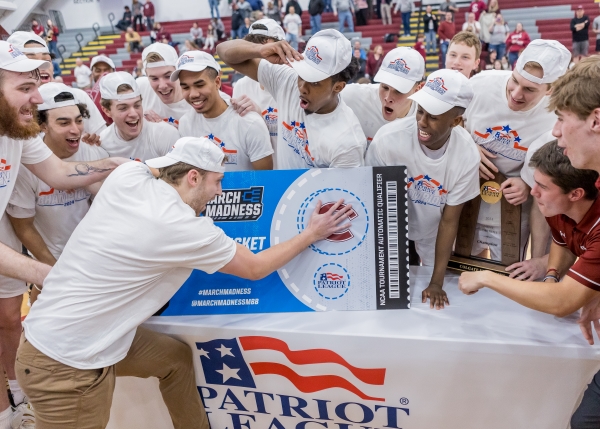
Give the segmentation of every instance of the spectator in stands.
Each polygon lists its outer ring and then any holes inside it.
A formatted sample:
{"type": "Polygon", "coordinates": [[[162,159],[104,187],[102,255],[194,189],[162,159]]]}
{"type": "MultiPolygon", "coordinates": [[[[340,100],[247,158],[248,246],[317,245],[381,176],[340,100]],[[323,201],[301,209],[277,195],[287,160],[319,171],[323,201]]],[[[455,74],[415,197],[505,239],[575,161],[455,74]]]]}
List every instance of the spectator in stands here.
{"type": "Polygon", "coordinates": [[[136,79],[145,75],[143,64],[143,61],[139,58],[136,62],[136,66],[133,68],[132,75],[136,79]]]}
{"type": "Polygon", "coordinates": [[[153,29],[154,25],[155,9],[153,4],[151,0],[147,0],[143,8],[143,14],[146,20],[146,29],[150,31],[153,29]]]}
{"type": "Polygon", "coordinates": [[[450,0],[445,0],[444,2],[440,3],[439,9],[439,13],[440,15],[445,17],[445,14],[448,12],[452,13],[452,17],[454,17],[454,14],[458,12],[460,10],[459,9],[454,1],[450,0]]]}
{"type": "Polygon", "coordinates": [[[43,26],[36,20],[32,20],[31,31],[37,35],[42,38],[44,38],[45,34],[45,30],[43,26]]]}
{"type": "Polygon", "coordinates": [[[377,45],[372,52],[368,54],[366,65],[365,76],[373,81],[376,74],[379,70],[381,66],[384,57],[383,54],[383,48],[381,45],[377,45]]]}
{"type": "Polygon", "coordinates": [[[275,1],[269,1],[267,4],[266,14],[268,18],[272,19],[280,25],[282,24],[281,20],[280,9],[278,5],[279,1],[277,0],[273,0],[275,1]]]}
{"type": "Polygon", "coordinates": [[[489,0],[489,2],[487,8],[487,13],[500,13],[500,9],[499,7],[498,0],[489,0]]]}
{"type": "Polygon", "coordinates": [[[339,28],[339,32],[343,32],[346,25],[349,32],[352,33],[354,32],[354,24],[353,20],[354,8],[354,4],[353,0],[333,0],[333,10],[334,16],[338,16],[339,28]]]}
{"type": "Polygon", "coordinates": [[[132,5],[131,7],[133,19],[133,26],[136,32],[144,30],[143,17],[143,4],[138,0],[132,0],[132,5]],[[139,27],[138,25],[139,22],[139,27]]]}
{"type": "Polygon", "coordinates": [[[479,68],[482,45],[480,39],[472,32],[463,31],[456,34],[450,42],[446,58],[445,68],[447,68],[459,71],[469,79],[479,68]]]}
{"type": "Polygon", "coordinates": [[[308,7],[308,12],[310,16],[311,34],[315,34],[317,32],[321,30],[321,15],[325,9],[325,5],[324,0],[310,0],[308,7]]]}
{"type": "Polygon", "coordinates": [[[382,20],[382,24],[385,25],[391,25],[392,21],[391,6],[393,2],[393,0],[381,0],[380,7],[380,12],[382,20]]]}
{"type": "MultiPolygon", "coordinates": [[[[211,51],[214,49],[217,38],[216,35],[216,30],[211,23],[210,25],[209,23],[207,30],[207,35],[203,48],[205,50],[211,51]]],[[[244,25],[243,27],[242,25],[242,31],[243,29],[244,25]]],[[[248,19],[247,17],[246,20],[248,19]]]]}
{"type": "Polygon", "coordinates": [[[471,4],[470,4],[468,9],[469,13],[473,13],[475,16],[475,20],[478,21],[481,14],[486,8],[486,4],[481,0],[472,0],[471,4]]]}
{"type": "Polygon", "coordinates": [[[73,72],[75,77],[77,88],[82,89],[88,89],[91,85],[91,77],[92,73],[89,67],[82,62],[84,61],[80,58],[76,58],[76,66],[73,72]]]}
{"type": "Polygon", "coordinates": [[[54,82],[57,83],[64,83],[64,81],[62,77],[62,76],[59,75],[54,77],[54,82]]]}
{"type": "Polygon", "coordinates": [[[199,27],[197,22],[194,22],[191,28],[190,29],[190,36],[192,41],[197,45],[201,45],[203,42],[203,32],[201,28],[199,27]]]}
{"type": "Polygon", "coordinates": [[[489,28],[490,34],[490,38],[489,45],[488,49],[496,51],[499,58],[502,58],[504,55],[506,50],[506,46],[505,42],[510,31],[508,26],[505,22],[501,14],[497,13],[493,24],[489,28]]]}
{"type": "Polygon", "coordinates": [[[356,24],[358,26],[362,26],[367,25],[368,18],[369,6],[366,0],[355,0],[355,4],[356,24]]]}
{"type": "Polygon", "coordinates": [[[349,83],[353,83],[357,82],[358,79],[363,78],[365,77],[366,69],[366,60],[362,58],[361,54],[361,50],[359,49],[354,48],[353,51],[353,56],[358,60],[359,68],[355,75],[349,82],[349,83]]]}
{"type": "Polygon", "coordinates": [[[238,8],[244,19],[250,17],[252,12],[252,8],[250,4],[247,0],[238,0],[238,8]]]}
{"type": "Polygon", "coordinates": [[[506,56],[503,56],[500,60],[502,68],[502,70],[512,70],[513,68],[509,62],[506,56]]]}
{"type": "Polygon", "coordinates": [[[453,20],[453,13],[449,11],[445,13],[445,20],[441,22],[438,28],[438,33],[440,45],[440,55],[442,66],[445,68],[446,56],[450,42],[454,36],[456,32],[455,27],[453,20]]]}
{"type": "MultiPolygon", "coordinates": [[[[597,54],[600,53],[600,15],[594,19],[593,24],[592,31],[596,34],[596,38],[595,51],[597,54]]],[[[599,5],[600,7],[600,2],[599,5]]]]}
{"type": "MultiPolygon", "coordinates": [[[[131,27],[128,27],[125,35],[125,39],[127,46],[128,52],[139,52],[144,49],[141,43],[142,41],[140,34],[131,27]]],[[[164,39],[164,34],[163,37],[164,39]]]]}
{"type": "Polygon", "coordinates": [[[423,33],[418,33],[417,36],[417,41],[413,47],[413,49],[414,49],[420,53],[424,60],[425,61],[427,61],[427,54],[425,48],[424,41],[425,43],[425,34],[423,33]]]}
{"type": "MultiPolygon", "coordinates": [[[[497,59],[493,61],[492,70],[504,70],[504,69],[502,61],[503,60],[497,59]]],[[[505,58],[507,57],[503,57],[503,59],[505,58]]]]}
{"type": "Polygon", "coordinates": [[[573,47],[572,51],[573,57],[573,61],[576,63],[588,55],[589,51],[589,17],[584,14],[583,6],[579,5],[576,11],[576,16],[571,20],[570,27],[572,34],[573,47]]]}
{"type": "Polygon", "coordinates": [[[530,42],[530,38],[527,32],[524,31],[522,23],[517,23],[514,32],[510,33],[507,37],[506,42],[506,50],[508,54],[508,61],[511,67],[513,67],[517,60],[521,52],[528,46],[530,42]]]}
{"type": "Polygon", "coordinates": [[[366,61],[367,57],[367,55],[365,51],[361,46],[361,42],[360,39],[356,38],[354,41],[353,49],[355,50],[359,50],[360,54],[360,58],[366,61]]]}
{"type": "Polygon", "coordinates": [[[301,6],[297,0],[288,0],[285,7],[286,13],[287,14],[291,13],[290,12],[290,8],[294,6],[295,13],[299,16],[301,17],[302,15],[303,10],[302,10],[301,6]]]}
{"type": "Polygon", "coordinates": [[[489,50],[488,55],[487,61],[486,62],[485,69],[488,70],[496,69],[495,67],[495,63],[497,60],[500,64],[500,70],[501,68],[501,63],[496,51],[492,49],[493,50],[489,50]]]}
{"type": "Polygon", "coordinates": [[[56,78],[62,74],[62,70],[60,66],[60,64],[54,55],[55,54],[51,54],[51,60],[53,68],[53,81],[56,81],[56,78]]]}
{"type": "Polygon", "coordinates": [[[161,24],[157,22],[157,40],[161,41],[163,43],[167,43],[171,46],[175,45],[172,40],[171,34],[167,31],[163,29],[161,24]],[[163,41],[166,39],[166,42],[163,41]]]}
{"type": "Polygon", "coordinates": [[[236,39],[240,38],[240,31],[244,24],[244,17],[242,13],[239,8],[238,4],[234,1],[232,4],[231,27],[231,38],[236,39]]]}
{"type": "Polygon", "coordinates": [[[302,32],[302,21],[299,15],[295,13],[295,8],[291,6],[288,13],[284,18],[283,23],[283,27],[286,32],[286,39],[293,48],[297,50],[298,48],[298,40],[302,32]]]}
{"type": "Polygon", "coordinates": [[[410,19],[412,14],[415,10],[415,4],[414,0],[396,0],[396,6],[394,10],[395,15],[399,10],[402,18],[402,27],[404,36],[411,36],[410,23],[410,19]]]}
{"type": "Polygon", "coordinates": [[[474,33],[478,36],[480,35],[481,29],[480,23],[476,20],[475,15],[472,11],[468,15],[467,21],[463,24],[462,29],[462,31],[470,31],[474,33]]]}
{"type": "Polygon", "coordinates": [[[190,62],[178,62],[178,67],[171,77],[172,81],[179,80],[185,99],[193,108],[181,118],[179,130],[182,137],[191,136],[206,135],[226,153],[236,151],[237,155],[229,159],[225,164],[225,171],[266,170],[272,170],[273,166],[272,156],[273,152],[268,129],[261,116],[252,110],[242,117],[220,95],[219,90],[221,84],[220,75],[220,67],[212,55],[202,52],[194,52],[189,55],[194,59],[190,62]],[[202,81],[202,86],[196,83],[202,81]]]}
{"type": "Polygon", "coordinates": [[[186,39],[183,46],[179,46],[179,51],[180,55],[185,53],[189,51],[200,50],[200,48],[194,41],[190,39],[186,39]]]}
{"type": "Polygon", "coordinates": [[[55,26],[51,20],[47,20],[47,32],[48,36],[47,41],[49,51],[54,54],[58,56],[57,42],[57,38],[59,34],[59,29],[55,26]]]}
{"type": "Polygon", "coordinates": [[[438,20],[437,15],[433,13],[431,5],[427,5],[425,13],[423,16],[423,20],[424,28],[426,39],[426,49],[427,53],[435,54],[437,48],[436,38],[438,27],[438,20]]]}
{"type": "Polygon", "coordinates": [[[244,18],[244,24],[239,31],[240,33],[240,38],[244,38],[249,32],[251,24],[250,18],[249,17],[245,17],[247,18],[244,18]]]}
{"type": "Polygon", "coordinates": [[[248,0],[248,1],[251,6],[252,11],[251,13],[251,17],[252,21],[259,19],[258,16],[262,11],[264,7],[262,0],[248,0]]]}
{"type": "Polygon", "coordinates": [[[211,18],[220,18],[219,5],[220,0],[208,0],[209,2],[209,6],[210,10],[211,18]]]}
{"type": "Polygon", "coordinates": [[[125,6],[123,16],[121,20],[115,25],[116,28],[124,32],[129,27],[132,25],[132,14],[130,8],[127,6],[125,6]]]}
{"type": "Polygon", "coordinates": [[[92,84],[98,82],[102,76],[106,73],[112,73],[116,71],[115,63],[108,57],[104,55],[99,55],[94,57],[93,57],[90,63],[90,68],[92,72],[92,84]]]}
{"type": "Polygon", "coordinates": [[[491,35],[490,31],[490,27],[495,23],[496,13],[489,13],[484,10],[481,14],[478,21],[480,26],[480,30],[479,37],[483,44],[489,44],[490,42],[491,35]]]}
{"type": "Polygon", "coordinates": [[[216,33],[216,37],[215,42],[224,38],[225,31],[225,27],[223,22],[222,19],[218,18],[212,18],[211,22],[216,33]]]}

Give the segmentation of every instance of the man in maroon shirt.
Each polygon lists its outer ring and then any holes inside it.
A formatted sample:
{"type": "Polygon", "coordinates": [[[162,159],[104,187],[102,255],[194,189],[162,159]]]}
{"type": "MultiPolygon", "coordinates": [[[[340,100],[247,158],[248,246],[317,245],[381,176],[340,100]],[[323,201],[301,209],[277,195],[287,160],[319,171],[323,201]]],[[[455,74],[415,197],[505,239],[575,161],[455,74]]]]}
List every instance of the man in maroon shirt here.
{"type": "Polygon", "coordinates": [[[154,6],[151,0],[147,0],[143,7],[143,14],[146,20],[146,28],[150,31],[153,29],[155,12],[154,6]]]}
{"type": "Polygon", "coordinates": [[[40,37],[44,38],[45,31],[44,27],[41,25],[40,25],[38,21],[34,19],[33,21],[32,19],[32,27],[31,25],[32,32],[33,32],[40,37]]]}
{"type": "Polygon", "coordinates": [[[469,6],[469,12],[471,12],[475,14],[475,19],[478,20],[482,12],[486,9],[486,5],[483,1],[479,0],[473,0],[469,6]]]}
{"type": "Polygon", "coordinates": [[[438,28],[438,35],[440,43],[440,49],[441,67],[444,68],[446,55],[450,42],[456,33],[456,29],[453,20],[453,16],[452,12],[445,12],[445,20],[441,22],[438,28]]]}

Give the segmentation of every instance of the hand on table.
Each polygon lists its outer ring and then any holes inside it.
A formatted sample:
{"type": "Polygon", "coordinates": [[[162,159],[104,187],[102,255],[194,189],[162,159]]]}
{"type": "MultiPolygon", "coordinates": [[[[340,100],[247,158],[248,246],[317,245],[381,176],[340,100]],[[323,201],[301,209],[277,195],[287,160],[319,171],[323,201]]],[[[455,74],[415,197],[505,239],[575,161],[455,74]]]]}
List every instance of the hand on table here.
{"type": "Polygon", "coordinates": [[[428,287],[422,292],[422,302],[426,303],[428,298],[430,302],[430,308],[439,310],[444,309],[444,305],[449,305],[449,301],[446,292],[442,288],[442,286],[436,284],[430,283],[428,287]]]}
{"type": "Polygon", "coordinates": [[[463,272],[459,278],[458,285],[459,288],[464,294],[471,295],[477,292],[485,286],[485,277],[488,273],[485,271],[478,271],[474,272],[463,272]]]}

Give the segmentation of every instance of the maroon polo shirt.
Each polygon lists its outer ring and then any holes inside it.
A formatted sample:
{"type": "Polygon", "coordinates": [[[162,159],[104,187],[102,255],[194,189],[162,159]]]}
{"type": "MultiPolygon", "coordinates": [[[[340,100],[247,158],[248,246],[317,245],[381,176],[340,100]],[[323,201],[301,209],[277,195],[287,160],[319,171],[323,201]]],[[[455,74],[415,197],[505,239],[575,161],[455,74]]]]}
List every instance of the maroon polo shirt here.
{"type": "Polygon", "coordinates": [[[564,214],[554,216],[546,219],[551,229],[553,240],[556,244],[567,248],[579,258],[566,274],[578,282],[596,291],[600,291],[600,197],[598,197],[580,222],[576,223],[564,214]]]}

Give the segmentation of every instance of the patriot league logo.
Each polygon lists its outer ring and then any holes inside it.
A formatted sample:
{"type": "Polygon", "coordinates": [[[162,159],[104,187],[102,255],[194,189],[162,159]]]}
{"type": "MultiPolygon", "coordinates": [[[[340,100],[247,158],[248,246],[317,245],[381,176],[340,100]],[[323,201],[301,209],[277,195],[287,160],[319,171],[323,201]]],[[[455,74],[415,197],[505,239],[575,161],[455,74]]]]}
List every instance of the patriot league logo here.
{"type": "Polygon", "coordinates": [[[446,203],[448,193],[440,182],[427,175],[421,175],[409,178],[407,186],[408,191],[408,195],[412,202],[416,204],[431,205],[436,207],[440,207],[446,203]]]}
{"type": "Polygon", "coordinates": [[[447,91],[448,90],[444,85],[444,80],[440,77],[436,77],[436,78],[429,80],[425,86],[435,92],[439,93],[440,95],[444,95],[447,91]]]}
{"type": "Polygon", "coordinates": [[[401,58],[398,58],[392,61],[391,61],[387,68],[394,70],[397,72],[400,72],[404,74],[408,74],[410,72],[410,68],[407,65],[406,61],[401,58]]]}
{"type": "Polygon", "coordinates": [[[521,145],[522,140],[517,131],[508,125],[496,126],[487,128],[484,132],[474,130],[474,139],[476,143],[480,145],[493,154],[501,156],[508,159],[520,162],[524,161],[528,148],[521,145]]]}
{"type": "Polygon", "coordinates": [[[316,46],[312,46],[308,48],[304,54],[307,59],[313,62],[318,65],[322,60],[322,59],[319,55],[318,49],[316,46]]]}

